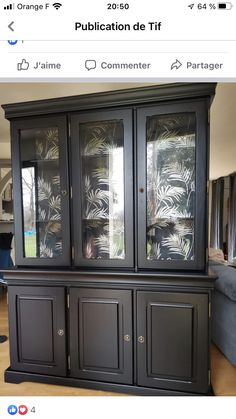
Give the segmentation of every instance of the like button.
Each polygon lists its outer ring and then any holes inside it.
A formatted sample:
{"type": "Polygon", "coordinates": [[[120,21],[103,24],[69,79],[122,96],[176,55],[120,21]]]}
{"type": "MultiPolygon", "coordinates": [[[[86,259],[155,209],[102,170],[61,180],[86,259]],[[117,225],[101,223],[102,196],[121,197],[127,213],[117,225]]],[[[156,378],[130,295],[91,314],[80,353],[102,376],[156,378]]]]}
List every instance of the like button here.
{"type": "Polygon", "coordinates": [[[23,60],[19,63],[17,63],[17,69],[18,71],[27,70],[29,69],[29,62],[25,60],[27,59],[21,59],[23,60]]]}

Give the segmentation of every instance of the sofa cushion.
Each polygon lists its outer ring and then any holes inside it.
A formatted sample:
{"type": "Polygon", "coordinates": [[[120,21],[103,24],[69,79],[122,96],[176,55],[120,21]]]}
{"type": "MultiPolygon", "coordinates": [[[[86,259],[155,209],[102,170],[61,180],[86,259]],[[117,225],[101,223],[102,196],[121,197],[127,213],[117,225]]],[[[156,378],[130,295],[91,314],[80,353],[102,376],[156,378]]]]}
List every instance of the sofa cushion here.
{"type": "Polygon", "coordinates": [[[213,248],[209,248],[208,250],[209,260],[215,261],[221,263],[222,263],[226,262],[224,258],[224,254],[222,250],[220,249],[213,248]]]}
{"type": "Polygon", "coordinates": [[[211,266],[213,270],[218,276],[218,278],[215,282],[215,288],[233,301],[236,301],[236,269],[232,267],[213,261],[209,261],[209,265],[211,266]]]}
{"type": "Polygon", "coordinates": [[[229,360],[236,368],[236,336],[235,332],[236,326],[236,307],[235,302],[226,297],[225,295],[217,290],[216,289],[212,294],[212,339],[213,341],[229,360]]]}

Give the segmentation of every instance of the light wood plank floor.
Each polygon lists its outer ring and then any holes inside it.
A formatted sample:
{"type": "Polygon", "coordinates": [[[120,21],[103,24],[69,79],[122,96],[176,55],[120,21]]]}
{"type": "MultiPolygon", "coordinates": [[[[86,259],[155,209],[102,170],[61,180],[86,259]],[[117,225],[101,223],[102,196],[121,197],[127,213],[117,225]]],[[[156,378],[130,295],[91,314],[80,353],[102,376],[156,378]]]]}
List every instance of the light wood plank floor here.
{"type": "MultiPolygon", "coordinates": [[[[91,390],[60,386],[42,384],[25,382],[20,384],[11,384],[5,383],[3,377],[4,371],[9,365],[9,343],[8,341],[0,345],[0,396],[50,396],[124,396],[123,394],[91,390]]],[[[214,345],[211,352],[212,366],[212,384],[215,395],[224,396],[236,396],[236,368],[232,366],[218,349],[214,345]]],[[[0,296],[0,334],[8,335],[7,308],[6,300],[5,296],[0,296]]]]}
{"type": "Polygon", "coordinates": [[[211,380],[215,395],[220,396],[236,396],[236,367],[233,366],[222,353],[218,350],[216,346],[212,345],[211,352],[211,363],[212,373],[211,380]]]}

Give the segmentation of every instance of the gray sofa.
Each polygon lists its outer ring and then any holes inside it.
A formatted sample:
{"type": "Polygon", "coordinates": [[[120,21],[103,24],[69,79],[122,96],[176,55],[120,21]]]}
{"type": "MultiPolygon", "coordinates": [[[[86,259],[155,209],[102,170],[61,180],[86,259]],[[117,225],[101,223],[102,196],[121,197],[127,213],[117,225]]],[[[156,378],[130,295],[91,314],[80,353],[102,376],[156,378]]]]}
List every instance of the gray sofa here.
{"type": "Polygon", "coordinates": [[[236,269],[214,261],[209,262],[211,269],[219,276],[215,283],[215,289],[212,295],[212,340],[234,366],[236,366],[236,269]]]}

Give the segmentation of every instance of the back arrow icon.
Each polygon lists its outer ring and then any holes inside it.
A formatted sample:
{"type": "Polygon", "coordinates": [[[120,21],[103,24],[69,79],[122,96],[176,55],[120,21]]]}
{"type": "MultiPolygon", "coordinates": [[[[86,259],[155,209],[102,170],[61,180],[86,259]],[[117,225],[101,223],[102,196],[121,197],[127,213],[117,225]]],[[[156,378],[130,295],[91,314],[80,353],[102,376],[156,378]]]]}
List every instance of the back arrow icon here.
{"type": "Polygon", "coordinates": [[[12,21],[8,26],[8,27],[11,31],[15,31],[14,30],[12,27],[12,26],[14,23],[14,21],[12,21]]]}

